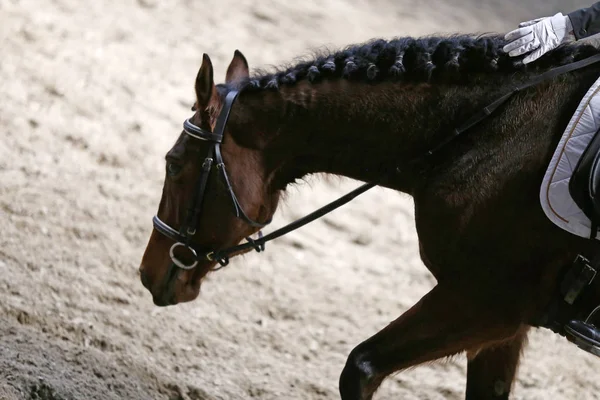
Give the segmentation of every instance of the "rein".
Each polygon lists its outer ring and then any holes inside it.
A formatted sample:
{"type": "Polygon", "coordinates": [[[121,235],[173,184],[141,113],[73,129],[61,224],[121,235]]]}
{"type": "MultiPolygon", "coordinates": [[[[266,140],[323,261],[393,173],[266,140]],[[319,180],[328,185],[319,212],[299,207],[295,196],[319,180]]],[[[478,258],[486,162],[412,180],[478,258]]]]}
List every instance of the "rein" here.
{"type": "Polygon", "coordinates": [[[431,155],[439,150],[454,139],[492,114],[499,106],[503,104],[515,94],[520,91],[561,75],[582,68],[600,61],[600,54],[598,54],[576,62],[551,69],[533,78],[527,83],[515,87],[509,92],[496,100],[471,117],[463,124],[454,130],[453,135],[449,137],[432,149],[426,152],[426,156],[431,155]]]}
{"type": "MultiPolygon", "coordinates": [[[[211,132],[194,125],[189,119],[184,122],[184,132],[195,139],[211,142],[209,153],[205,159],[197,190],[189,210],[186,222],[179,231],[166,224],[157,216],[152,217],[154,228],[159,232],[175,241],[170,250],[170,256],[175,266],[184,269],[193,269],[201,260],[208,261],[217,261],[220,265],[217,270],[229,264],[229,257],[235,253],[250,249],[260,252],[264,251],[266,243],[295,230],[327,214],[344,205],[363,193],[378,185],[380,181],[365,183],[343,196],[309,214],[274,231],[263,237],[261,230],[257,239],[247,238],[245,243],[219,250],[205,250],[192,243],[191,238],[195,233],[195,229],[199,216],[207,180],[214,161],[222,179],[225,183],[237,216],[252,226],[263,227],[272,222],[259,223],[252,220],[246,215],[238,201],[229,181],[221,155],[220,148],[224,135],[224,130],[233,104],[239,94],[237,91],[230,91],[227,95],[215,127],[215,131],[211,132]],[[195,261],[192,265],[187,265],[175,257],[174,249],[180,246],[187,248],[194,257],[195,261]]],[[[425,153],[408,161],[409,164],[427,158],[440,150],[459,136],[488,117],[515,94],[520,91],[561,75],[582,68],[600,61],[600,54],[582,60],[549,70],[533,78],[525,84],[516,86],[509,92],[482,109],[453,131],[453,134],[425,153]]],[[[400,168],[396,168],[396,172],[401,172],[400,168]]]]}

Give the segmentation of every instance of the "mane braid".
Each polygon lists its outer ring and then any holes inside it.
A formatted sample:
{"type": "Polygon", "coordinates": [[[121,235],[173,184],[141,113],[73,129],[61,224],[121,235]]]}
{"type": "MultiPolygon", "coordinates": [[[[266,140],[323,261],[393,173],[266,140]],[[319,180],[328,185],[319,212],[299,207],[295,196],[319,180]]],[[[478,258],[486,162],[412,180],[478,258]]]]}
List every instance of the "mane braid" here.
{"type": "Polygon", "coordinates": [[[428,36],[419,38],[405,37],[395,38],[390,40],[376,39],[360,44],[351,45],[339,51],[318,51],[311,59],[301,60],[297,64],[276,68],[274,72],[257,71],[250,79],[242,83],[243,90],[277,90],[283,85],[292,85],[302,80],[316,83],[326,79],[341,79],[375,83],[384,81],[431,82],[449,83],[463,81],[482,73],[512,73],[518,71],[533,72],[574,62],[598,53],[600,49],[590,45],[562,45],[530,64],[522,64],[522,57],[510,57],[501,49],[506,43],[502,35],[477,35],[428,36]]]}

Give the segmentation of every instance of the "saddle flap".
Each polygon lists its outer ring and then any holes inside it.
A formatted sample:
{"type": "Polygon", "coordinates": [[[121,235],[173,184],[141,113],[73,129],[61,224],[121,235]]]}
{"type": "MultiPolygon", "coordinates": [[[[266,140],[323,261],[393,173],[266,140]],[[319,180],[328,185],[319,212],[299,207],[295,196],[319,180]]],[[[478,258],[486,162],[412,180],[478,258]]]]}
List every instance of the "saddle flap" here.
{"type": "Polygon", "coordinates": [[[595,210],[595,215],[600,215],[600,151],[595,153],[593,161],[590,174],[590,179],[589,186],[590,196],[593,202],[595,210]]]}
{"type": "Polygon", "coordinates": [[[569,182],[569,192],[572,198],[578,206],[592,222],[596,226],[600,226],[600,128],[594,135],[594,136],[582,154],[576,166],[569,182]]]}
{"type": "Polygon", "coordinates": [[[600,153],[596,153],[593,162],[590,175],[590,191],[592,199],[598,200],[600,193],[600,153]]]}

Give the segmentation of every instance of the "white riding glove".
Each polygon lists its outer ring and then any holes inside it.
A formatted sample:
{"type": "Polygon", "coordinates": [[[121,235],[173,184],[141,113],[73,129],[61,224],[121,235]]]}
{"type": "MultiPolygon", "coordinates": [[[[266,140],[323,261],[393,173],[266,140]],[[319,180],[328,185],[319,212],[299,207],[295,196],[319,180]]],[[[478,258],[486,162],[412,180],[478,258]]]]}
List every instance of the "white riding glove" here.
{"type": "Polygon", "coordinates": [[[526,64],[537,59],[547,52],[559,46],[560,44],[576,40],[570,19],[561,13],[558,13],[551,17],[539,18],[519,24],[519,28],[510,32],[505,35],[505,40],[511,41],[502,48],[512,57],[532,52],[522,60],[526,64]]]}

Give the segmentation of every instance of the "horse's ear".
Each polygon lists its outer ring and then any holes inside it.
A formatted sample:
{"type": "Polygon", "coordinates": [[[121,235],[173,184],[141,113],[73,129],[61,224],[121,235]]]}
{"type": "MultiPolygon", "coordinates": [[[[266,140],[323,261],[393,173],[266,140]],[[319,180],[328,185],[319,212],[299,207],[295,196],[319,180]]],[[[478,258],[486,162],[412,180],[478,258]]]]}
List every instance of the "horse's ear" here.
{"type": "Polygon", "coordinates": [[[245,79],[249,78],[249,69],[247,61],[245,57],[239,50],[235,50],[233,58],[227,70],[226,77],[226,83],[230,83],[238,80],[245,79]]]}
{"type": "Polygon", "coordinates": [[[197,100],[196,108],[202,110],[206,109],[209,105],[213,96],[216,95],[216,88],[214,84],[212,63],[208,55],[204,53],[201,67],[198,72],[195,83],[195,88],[197,100]]]}

